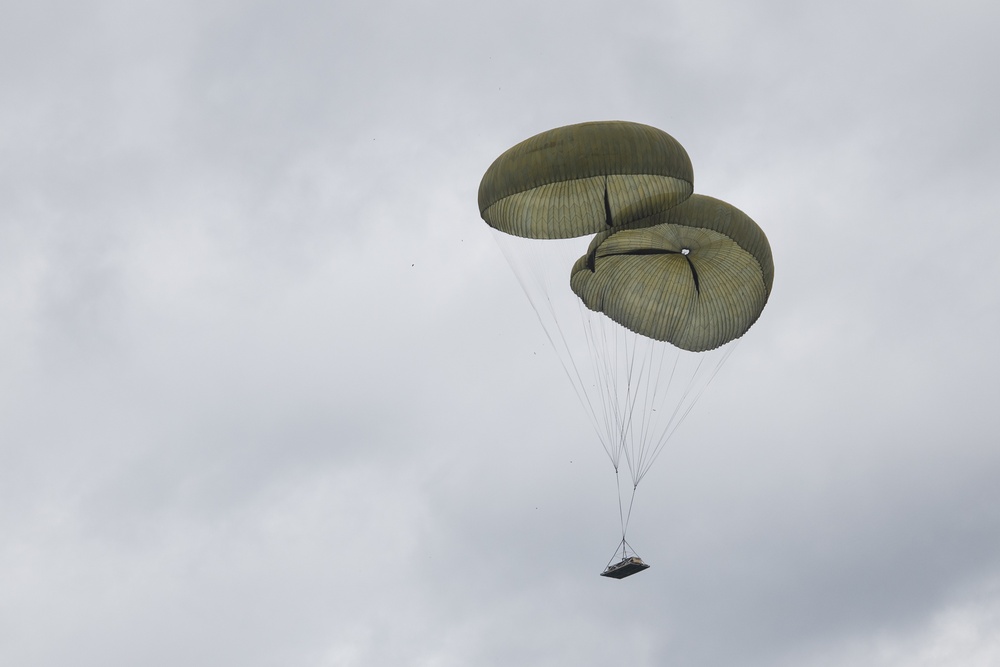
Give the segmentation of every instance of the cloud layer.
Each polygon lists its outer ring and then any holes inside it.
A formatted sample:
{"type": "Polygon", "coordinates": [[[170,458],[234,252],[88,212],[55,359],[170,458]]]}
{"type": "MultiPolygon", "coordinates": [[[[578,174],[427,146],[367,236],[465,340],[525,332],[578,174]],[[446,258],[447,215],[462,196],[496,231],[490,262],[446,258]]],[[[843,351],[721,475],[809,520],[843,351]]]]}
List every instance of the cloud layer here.
{"type": "Polygon", "coordinates": [[[52,0],[11,9],[0,30],[0,478],[0,663],[24,665],[550,665],[991,665],[1000,662],[996,628],[1000,546],[996,331],[1000,326],[1000,232],[996,226],[998,10],[985,3],[664,3],[339,3],[287,2],[69,3],[52,0]],[[597,577],[619,536],[614,474],[477,207],[478,180],[496,156],[518,141],[552,127],[601,118],[631,120],[663,128],[686,146],[695,167],[695,191],[715,195],[746,211],[768,233],[775,259],[775,284],[767,308],[640,487],[629,539],[653,567],[621,583],[597,577]]]}

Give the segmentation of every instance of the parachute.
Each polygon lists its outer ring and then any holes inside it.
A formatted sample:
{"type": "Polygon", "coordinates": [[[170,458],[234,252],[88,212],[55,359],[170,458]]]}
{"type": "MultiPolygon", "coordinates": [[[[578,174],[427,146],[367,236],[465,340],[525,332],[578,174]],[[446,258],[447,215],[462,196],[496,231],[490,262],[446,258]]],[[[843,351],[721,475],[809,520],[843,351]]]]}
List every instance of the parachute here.
{"type": "Polygon", "coordinates": [[[693,172],[688,154],[672,136],[649,126],[620,120],[571,125],[544,132],[519,143],[498,157],[483,176],[479,191],[479,209],[528,297],[615,471],[622,537],[615,551],[622,559],[603,574],[619,579],[646,568],[625,537],[638,485],[732,351],[737,340],[757,321],[769,297],[773,281],[773,260],[766,236],[750,217],[724,201],[693,193],[693,172]],[[627,470],[632,494],[625,505],[619,469],[627,470]]]}
{"type": "Polygon", "coordinates": [[[767,241],[759,227],[741,211],[719,200],[695,194],[677,207],[642,220],[642,228],[604,231],[593,239],[586,254],[574,264],[570,280],[573,291],[590,309],[601,312],[632,331],[691,352],[707,352],[743,335],[761,314],[773,283],[773,263],[767,241]]]}
{"type": "Polygon", "coordinates": [[[491,227],[511,235],[537,239],[562,239],[597,233],[664,210],[686,199],[693,190],[693,171],[689,157],[680,144],[668,134],[652,127],[627,122],[592,122],[558,128],[529,138],[505,152],[488,169],[481,182],[478,198],[482,217],[491,227]]]}

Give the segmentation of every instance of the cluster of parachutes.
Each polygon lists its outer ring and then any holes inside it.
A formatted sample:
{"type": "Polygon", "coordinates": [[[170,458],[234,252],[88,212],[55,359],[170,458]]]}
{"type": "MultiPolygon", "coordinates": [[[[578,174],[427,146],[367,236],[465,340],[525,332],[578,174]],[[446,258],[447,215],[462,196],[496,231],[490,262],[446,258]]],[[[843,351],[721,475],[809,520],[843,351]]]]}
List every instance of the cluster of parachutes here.
{"type": "Polygon", "coordinates": [[[633,491],[676,428],[732,349],[727,345],[742,336],[759,317],[769,297],[773,280],[773,261],[767,237],[752,219],[736,208],[717,199],[693,193],[693,169],[687,153],[673,137],[653,127],[630,122],[610,121],[569,125],[544,132],[513,146],[493,162],[481,181],[478,197],[481,216],[491,226],[547,332],[617,472],[623,456],[632,474],[633,491]],[[728,347],[714,367],[705,368],[701,354],[728,347]],[[563,240],[574,242],[575,256],[567,260],[553,250],[563,240]],[[582,324],[582,348],[568,333],[577,323],[582,324]],[[678,381],[679,369],[687,362],[693,370],[678,381]],[[573,304],[562,312],[556,304],[573,304]]]}

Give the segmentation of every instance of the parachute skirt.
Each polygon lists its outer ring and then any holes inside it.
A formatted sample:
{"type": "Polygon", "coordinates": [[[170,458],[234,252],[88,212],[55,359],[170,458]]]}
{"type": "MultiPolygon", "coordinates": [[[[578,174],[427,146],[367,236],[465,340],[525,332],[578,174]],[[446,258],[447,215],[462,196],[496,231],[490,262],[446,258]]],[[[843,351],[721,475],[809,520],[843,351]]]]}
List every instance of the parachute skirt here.
{"type": "Polygon", "coordinates": [[[600,576],[618,579],[622,579],[642,571],[651,567],[646,564],[637,556],[633,556],[625,559],[616,564],[608,566],[605,571],[600,576]]]}

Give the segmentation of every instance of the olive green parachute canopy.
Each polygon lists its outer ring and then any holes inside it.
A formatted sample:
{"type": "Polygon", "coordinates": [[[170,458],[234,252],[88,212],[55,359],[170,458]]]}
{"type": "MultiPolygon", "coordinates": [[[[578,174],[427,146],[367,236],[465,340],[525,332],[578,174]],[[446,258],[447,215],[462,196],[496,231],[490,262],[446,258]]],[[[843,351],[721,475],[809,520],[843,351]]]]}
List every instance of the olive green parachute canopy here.
{"type": "Polygon", "coordinates": [[[773,281],[773,264],[770,247],[764,233],[748,216],[723,201],[696,194],[674,208],[621,228],[597,234],[585,255],[576,262],[571,273],[571,288],[591,310],[601,312],[633,332],[695,352],[711,350],[743,335],[758,318],[768,298],[773,281]]]}
{"type": "Polygon", "coordinates": [[[495,160],[481,180],[478,197],[481,216],[491,226],[510,235],[541,239],[569,238],[595,233],[640,220],[675,206],[690,196],[693,186],[693,170],[687,153],[673,137],[653,127],[624,121],[601,121],[560,127],[534,136],[512,147],[495,160]]]}

